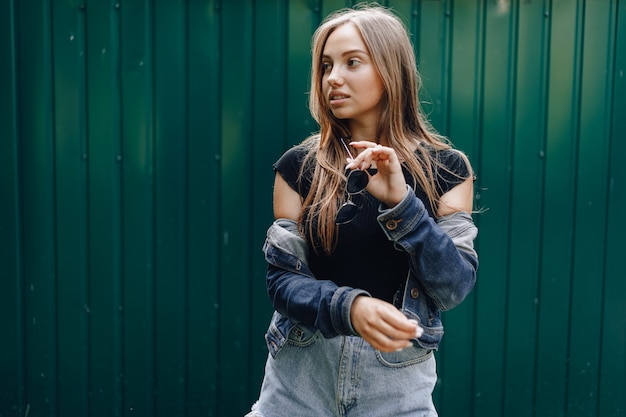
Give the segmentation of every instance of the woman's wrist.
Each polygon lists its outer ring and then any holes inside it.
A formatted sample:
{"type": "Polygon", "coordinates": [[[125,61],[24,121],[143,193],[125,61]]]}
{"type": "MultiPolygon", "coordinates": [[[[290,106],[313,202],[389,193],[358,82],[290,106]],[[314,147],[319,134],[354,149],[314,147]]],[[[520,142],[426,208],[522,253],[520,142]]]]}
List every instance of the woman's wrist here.
{"type": "Polygon", "coordinates": [[[395,192],[390,193],[390,197],[385,201],[383,201],[383,203],[386,207],[390,208],[394,208],[395,207],[402,202],[410,191],[409,187],[406,186],[401,189],[399,189],[395,192]]]}

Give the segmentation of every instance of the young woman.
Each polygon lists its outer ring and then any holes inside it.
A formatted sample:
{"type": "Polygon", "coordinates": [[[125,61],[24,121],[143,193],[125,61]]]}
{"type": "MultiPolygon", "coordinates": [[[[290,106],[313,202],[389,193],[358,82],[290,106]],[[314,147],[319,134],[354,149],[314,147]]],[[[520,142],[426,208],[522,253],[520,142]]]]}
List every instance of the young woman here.
{"type": "Polygon", "coordinates": [[[388,9],[377,6],[362,6],[333,13],[319,26],[312,40],[312,71],[310,109],[321,131],[286,152],[275,164],[274,212],[276,220],[268,230],[264,251],[268,263],[267,286],[275,311],[266,336],[269,352],[260,397],[248,415],[269,417],[320,416],[437,416],[431,396],[437,378],[433,353],[444,334],[439,312],[457,306],[474,287],[478,260],[472,244],[478,232],[471,219],[474,176],[466,157],[433,130],[421,112],[418,97],[419,80],[413,49],[403,23],[388,9]]]}

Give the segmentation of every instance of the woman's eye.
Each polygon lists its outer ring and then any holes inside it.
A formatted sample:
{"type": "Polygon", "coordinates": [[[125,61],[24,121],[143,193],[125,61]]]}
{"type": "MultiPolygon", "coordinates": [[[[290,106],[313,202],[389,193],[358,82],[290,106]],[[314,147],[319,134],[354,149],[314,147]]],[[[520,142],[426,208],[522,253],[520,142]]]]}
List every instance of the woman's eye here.
{"type": "Polygon", "coordinates": [[[356,59],[349,59],[348,62],[348,66],[350,66],[350,67],[358,65],[361,62],[356,59]]]}
{"type": "Polygon", "coordinates": [[[327,72],[331,70],[332,68],[332,64],[325,62],[327,63],[322,63],[322,70],[323,72],[327,72]]]}

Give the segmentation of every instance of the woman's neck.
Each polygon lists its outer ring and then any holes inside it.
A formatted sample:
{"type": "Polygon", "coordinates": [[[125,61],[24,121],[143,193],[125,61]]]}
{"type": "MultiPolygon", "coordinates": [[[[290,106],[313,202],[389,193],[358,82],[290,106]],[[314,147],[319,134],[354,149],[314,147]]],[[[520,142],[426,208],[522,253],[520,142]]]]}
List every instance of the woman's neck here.
{"type": "Polygon", "coordinates": [[[367,141],[377,143],[381,143],[377,135],[377,126],[374,125],[368,126],[352,122],[349,127],[351,137],[351,141],[367,141]]]}

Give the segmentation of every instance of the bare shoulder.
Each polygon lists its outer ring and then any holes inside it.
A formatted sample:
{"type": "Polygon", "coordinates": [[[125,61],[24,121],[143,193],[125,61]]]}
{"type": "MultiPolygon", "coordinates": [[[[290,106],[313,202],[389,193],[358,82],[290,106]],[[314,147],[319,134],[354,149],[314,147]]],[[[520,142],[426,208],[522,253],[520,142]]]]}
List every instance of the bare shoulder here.
{"type": "Polygon", "coordinates": [[[274,214],[274,218],[285,218],[297,221],[299,218],[302,211],[302,201],[301,197],[284,179],[279,172],[276,172],[274,186],[273,200],[274,214]]]}
{"type": "Polygon", "coordinates": [[[464,211],[470,213],[473,211],[473,188],[474,180],[472,176],[454,187],[441,196],[438,207],[437,214],[439,217],[451,214],[455,212],[464,211]]]}

